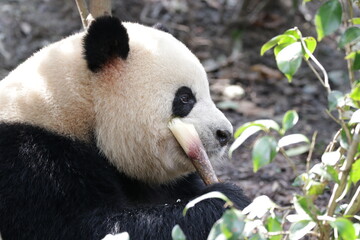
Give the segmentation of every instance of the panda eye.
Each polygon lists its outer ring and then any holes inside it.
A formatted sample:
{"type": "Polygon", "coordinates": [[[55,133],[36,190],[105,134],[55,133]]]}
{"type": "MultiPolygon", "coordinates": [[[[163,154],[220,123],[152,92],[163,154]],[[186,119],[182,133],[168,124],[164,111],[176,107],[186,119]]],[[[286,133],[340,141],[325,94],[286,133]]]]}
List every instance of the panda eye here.
{"type": "Polygon", "coordinates": [[[175,94],[175,96],[173,102],[172,111],[174,116],[180,117],[184,117],[188,115],[194,106],[196,102],[195,96],[193,94],[191,89],[187,87],[184,86],[179,88],[175,94]]]}
{"type": "Polygon", "coordinates": [[[185,94],[181,96],[180,97],[181,102],[185,104],[189,103],[190,98],[189,95],[185,94]]]}

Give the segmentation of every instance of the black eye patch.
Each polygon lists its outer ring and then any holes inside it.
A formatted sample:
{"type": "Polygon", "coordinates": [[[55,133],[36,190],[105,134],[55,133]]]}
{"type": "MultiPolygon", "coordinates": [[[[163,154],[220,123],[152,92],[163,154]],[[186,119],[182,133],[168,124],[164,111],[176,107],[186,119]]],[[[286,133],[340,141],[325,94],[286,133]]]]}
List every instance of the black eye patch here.
{"type": "Polygon", "coordinates": [[[180,117],[184,117],[188,115],[190,113],[196,102],[196,100],[190,88],[183,86],[178,89],[175,95],[172,106],[172,111],[174,116],[180,117]]]}

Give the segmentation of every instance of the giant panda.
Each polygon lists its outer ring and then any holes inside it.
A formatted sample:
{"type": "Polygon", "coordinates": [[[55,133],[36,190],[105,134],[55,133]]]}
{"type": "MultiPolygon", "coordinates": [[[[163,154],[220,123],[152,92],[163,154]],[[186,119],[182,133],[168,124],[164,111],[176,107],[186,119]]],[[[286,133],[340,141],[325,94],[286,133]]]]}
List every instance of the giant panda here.
{"type": "Polygon", "coordinates": [[[230,183],[219,183],[206,186],[199,177],[193,166],[167,126],[170,119],[176,117],[194,125],[211,161],[222,159],[233,128],[222,113],[216,108],[210,97],[206,74],[201,64],[188,48],[170,34],[155,27],[149,27],[135,23],[121,22],[117,17],[105,16],[96,19],[86,31],[73,35],[40,50],[19,66],[0,82],[0,232],[3,240],[20,239],[102,239],[108,234],[128,232],[131,240],[144,239],[171,239],[172,228],[178,223],[188,239],[205,240],[212,226],[225,210],[223,201],[219,199],[209,199],[199,203],[183,217],[182,212],[185,205],[192,199],[211,191],[219,191],[227,195],[241,210],[250,202],[240,188],[230,183]]]}

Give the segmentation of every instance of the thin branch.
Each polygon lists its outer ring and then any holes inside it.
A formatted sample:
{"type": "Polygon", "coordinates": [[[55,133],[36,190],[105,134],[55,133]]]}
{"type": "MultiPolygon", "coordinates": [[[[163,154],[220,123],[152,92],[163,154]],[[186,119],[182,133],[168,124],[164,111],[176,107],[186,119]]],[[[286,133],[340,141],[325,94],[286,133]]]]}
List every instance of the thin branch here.
{"type": "MultiPolygon", "coordinates": [[[[353,21],[347,21],[352,19],[354,14],[353,13],[353,7],[352,2],[351,0],[347,0],[342,4],[347,7],[346,8],[345,14],[346,12],[346,18],[344,22],[344,26],[347,28],[353,25],[352,22],[353,21]]],[[[353,59],[349,58],[347,60],[347,68],[349,75],[350,87],[352,87],[352,86],[355,81],[355,76],[354,72],[352,68],[353,64],[353,59]]],[[[345,47],[345,52],[346,56],[352,52],[352,48],[351,44],[347,44],[345,47]]]]}
{"type": "Polygon", "coordinates": [[[323,86],[324,87],[326,88],[326,85],[324,81],[318,72],[313,66],[309,60],[307,59],[305,59],[305,61],[310,69],[311,69],[320,82],[323,86]]]}
{"type": "Polygon", "coordinates": [[[338,119],[334,117],[328,109],[325,109],[325,111],[331,119],[335,121],[337,124],[341,125],[341,123],[338,119]]]}
{"type": "Polygon", "coordinates": [[[310,163],[312,156],[315,146],[317,134],[319,132],[315,131],[312,137],[312,139],[308,155],[306,161],[306,171],[308,174],[310,167],[310,163]]]}
{"type": "Polygon", "coordinates": [[[325,152],[329,152],[333,151],[336,143],[337,143],[337,139],[340,135],[341,133],[341,129],[339,129],[334,136],[332,140],[327,147],[326,146],[325,152]]]}
{"type": "MultiPolygon", "coordinates": [[[[326,89],[329,94],[331,91],[330,84],[329,86],[329,81],[327,73],[325,69],[322,65],[313,55],[308,49],[302,37],[303,36],[300,36],[300,40],[302,47],[303,48],[305,52],[310,58],[317,66],[322,72],[324,79],[322,79],[320,75],[312,65],[309,60],[305,58],[305,60],[309,66],[311,70],[312,70],[319,80],[323,85],[326,89]]],[[[298,32],[300,32],[299,30],[298,32]]]]}
{"type": "Polygon", "coordinates": [[[342,109],[338,107],[339,119],[340,119],[341,127],[344,131],[346,135],[347,139],[347,140],[350,144],[351,140],[351,134],[344,120],[342,119],[344,119],[342,109]]]}
{"type": "Polygon", "coordinates": [[[338,184],[335,184],[332,195],[331,195],[327,209],[326,214],[328,216],[333,216],[337,204],[337,200],[339,197],[343,192],[346,186],[348,175],[352,165],[354,161],[354,157],[357,152],[358,145],[360,141],[360,134],[359,136],[360,128],[360,124],[356,125],[354,134],[353,139],[349,147],[348,153],[345,161],[343,165],[340,170],[341,170],[339,177],[340,180],[338,184]]]}
{"type": "Polygon", "coordinates": [[[360,187],[359,185],[355,193],[346,209],[344,215],[354,215],[360,211],[360,187]]]}
{"type": "Polygon", "coordinates": [[[80,15],[84,30],[85,29],[86,29],[88,25],[87,26],[87,22],[86,19],[89,14],[88,8],[86,3],[85,0],[75,0],[78,10],[78,11],[80,15]]]}
{"type": "Polygon", "coordinates": [[[288,231],[280,231],[276,232],[269,232],[268,231],[267,236],[271,237],[271,236],[286,235],[290,234],[290,232],[288,231]]]}
{"type": "MultiPolygon", "coordinates": [[[[340,170],[339,178],[339,182],[334,185],[333,191],[331,196],[327,207],[326,216],[331,217],[333,216],[337,205],[337,202],[339,198],[343,193],[347,184],[348,175],[350,171],[352,165],[354,161],[355,154],[357,153],[358,145],[360,141],[360,124],[357,124],[354,132],[353,139],[349,147],[345,161],[342,166],[340,170]]],[[[330,228],[329,224],[325,220],[324,225],[325,230],[323,233],[321,239],[329,239],[330,228]]]]}
{"type": "Polygon", "coordinates": [[[279,148],[279,150],[288,162],[293,170],[294,174],[297,175],[298,175],[296,166],[292,159],[290,159],[288,155],[286,153],[284,149],[285,148],[279,148]]]}

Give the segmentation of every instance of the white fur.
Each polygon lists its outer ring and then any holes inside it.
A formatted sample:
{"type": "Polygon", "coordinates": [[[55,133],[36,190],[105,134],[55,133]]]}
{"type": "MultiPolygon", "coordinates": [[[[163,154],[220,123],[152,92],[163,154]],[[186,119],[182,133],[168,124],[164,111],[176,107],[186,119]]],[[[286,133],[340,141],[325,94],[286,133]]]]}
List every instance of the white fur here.
{"type": "Polygon", "coordinates": [[[6,78],[0,82],[0,121],[23,122],[41,126],[58,133],[88,141],[94,133],[98,147],[118,169],[133,177],[150,182],[160,183],[169,181],[195,170],[167,127],[171,114],[172,103],[176,90],[183,85],[192,89],[197,101],[192,111],[183,121],[194,124],[211,159],[220,158],[224,151],[220,146],[214,135],[217,129],[232,130],[230,123],[215,106],[210,97],[208,83],[205,71],[197,58],[181,43],[169,34],[149,27],[132,23],[124,23],[130,37],[130,51],[127,60],[115,59],[108,63],[99,73],[93,74],[89,71],[83,58],[81,41],[83,33],[74,35],[43,49],[17,68],[6,78]]]}

